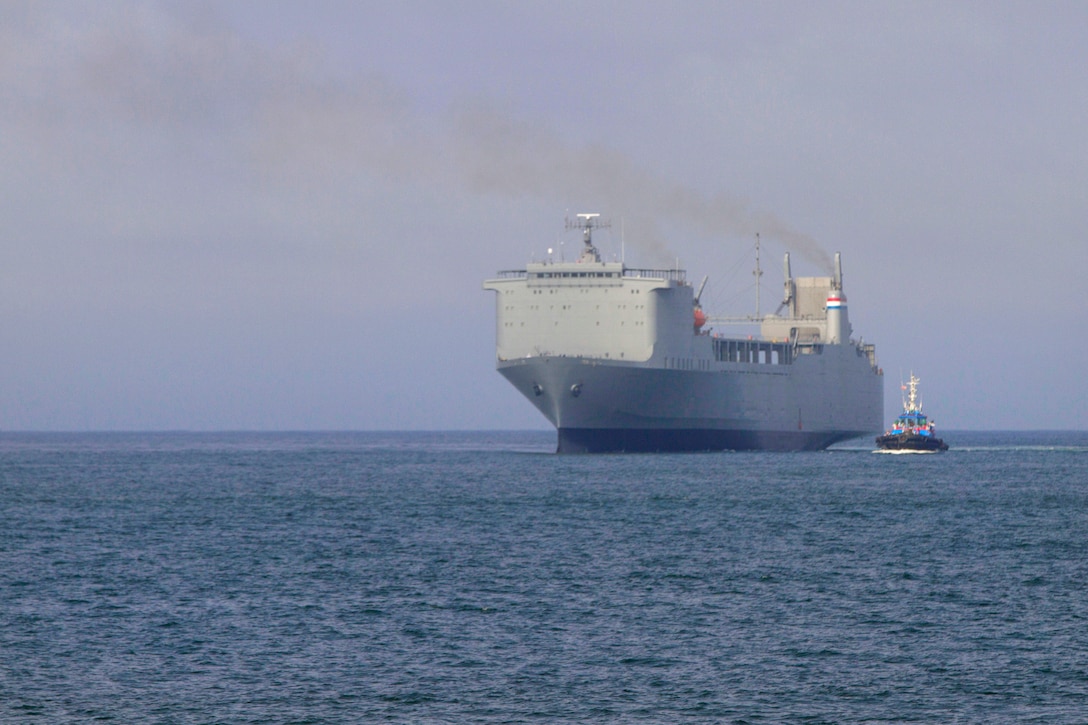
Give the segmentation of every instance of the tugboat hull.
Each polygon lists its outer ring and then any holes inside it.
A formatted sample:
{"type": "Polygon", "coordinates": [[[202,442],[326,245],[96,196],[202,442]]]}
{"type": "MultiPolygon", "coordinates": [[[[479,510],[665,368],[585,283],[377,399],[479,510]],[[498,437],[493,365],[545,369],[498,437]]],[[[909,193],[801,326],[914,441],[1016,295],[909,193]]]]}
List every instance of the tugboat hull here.
{"type": "Polygon", "coordinates": [[[881,450],[931,452],[939,452],[948,450],[948,446],[942,439],[931,436],[926,436],[910,434],[904,435],[889,434],[877,437],[876,444],[881,450]]]}

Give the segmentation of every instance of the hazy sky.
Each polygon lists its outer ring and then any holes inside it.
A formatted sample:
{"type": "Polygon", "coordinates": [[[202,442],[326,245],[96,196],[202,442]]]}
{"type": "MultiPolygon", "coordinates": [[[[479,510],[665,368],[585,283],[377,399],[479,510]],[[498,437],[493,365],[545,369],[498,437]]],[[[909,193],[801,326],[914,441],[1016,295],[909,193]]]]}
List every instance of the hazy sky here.
{"type": "Polygon", "coordinates": [[[1088,391],[1088,4],[1081,2],[433,2],[8,2],[0,9],[0,430],[545,428],[546,421],[494,371],[494,299],[481,280],[580,239],[563,233],[563,216],[589,210],[613,218],[597,245],[609,256],[624,249],[630,264],[681,264],[695,280],[711,275],[704,298],[714,314],[752,313],[754,233],[763,239],[763,308],[773,309],[781,294],[781,254],[793,249],[794,274],[819,274],[828,254],[841,250],[854,333],[877,345],[889,415],[898,410],[900,376],[919,374],[927,410],[942,428],[1085,428],[1088,391]]]}

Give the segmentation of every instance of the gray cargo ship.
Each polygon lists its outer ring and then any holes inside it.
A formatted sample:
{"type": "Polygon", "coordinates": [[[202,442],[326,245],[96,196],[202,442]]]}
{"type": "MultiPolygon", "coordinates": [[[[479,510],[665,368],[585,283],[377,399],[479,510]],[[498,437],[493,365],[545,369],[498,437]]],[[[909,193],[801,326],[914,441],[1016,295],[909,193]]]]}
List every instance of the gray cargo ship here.
{"type": "Polygon", "coordinates": [[[776,314],[743,318],[708,318],[701,309],[699,295],[680,269],[634,269],[621,262],[604,262],[591,240],[599,215],[582,213],[576,226],[582,230],[584,246],[576,262],[535,261],[522,270],[501,271],[482,286],[497,293],[497,369],[557,428],[559,453],[737,450],[818,450],[840,441],[881,431],[883,411],[883,377],[872,345],[852,340],[838,253],[833,277],[792,277],[788,253],[784,259],[785,296],[776,314]],[[758,325],[757,335],[722,336],[708,325],[758,325]]]}

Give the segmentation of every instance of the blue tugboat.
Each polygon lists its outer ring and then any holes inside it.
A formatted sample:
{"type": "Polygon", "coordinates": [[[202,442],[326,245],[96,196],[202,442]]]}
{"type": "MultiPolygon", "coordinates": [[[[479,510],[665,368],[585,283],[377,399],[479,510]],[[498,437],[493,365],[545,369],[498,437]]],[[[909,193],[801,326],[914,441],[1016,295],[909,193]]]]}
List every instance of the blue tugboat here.
{"type": "Polygon", "coordinates": [[[936,436],[934,425],[922,411],[917,392],[917,386],[920,380],[911,373],[909,384],[909,398],[904,400],[904,411],[893,421],[891,429],[883,435],[876,438],[876,442],[879,449],[890,452],[939,452],[948,450],[948,445],[941,439],[936,436]]]}

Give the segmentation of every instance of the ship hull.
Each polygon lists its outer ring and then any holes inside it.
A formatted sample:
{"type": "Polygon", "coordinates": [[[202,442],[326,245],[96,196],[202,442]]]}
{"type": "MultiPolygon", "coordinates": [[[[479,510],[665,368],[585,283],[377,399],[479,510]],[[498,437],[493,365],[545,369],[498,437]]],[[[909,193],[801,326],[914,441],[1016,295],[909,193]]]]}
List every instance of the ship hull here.
{"type": "Polygon", "coordinates": [[[559,428],[558,433],[558,453],[656,452],[690,452],[734,450],[805,451],[823,450],[833,443],[855,437],[860,434],[848,432],[758,431],[706,429],[587,429],[559,428]]]}
{"type": "Polygon", "coordinates": [[[939,452],[948,450],[948,446],[942,439],[930,436],[903,434],[887,434],[876,438],[876,444],[881,450],[898,451],[939,452]]]}
{"type": "Polygon", "coordinates": [[[557,427],[559,453],[761,450],[790,451],[819,450],[840,441],[868,435],[882,426],[882,379],[852,346],[825,346],[820,355],[804,355],[788,365],[734,364],[711,363],[706,370],[674,370],[643,363],[627,363],[590,358],[538,357],[499,363],[499,371],[557,427]]]}
{"type": "Polygon", "coordinates": [[[596,214],[580,215],[585,247],[577,262],[530,262],[524,270],[505,270],[483,284],[496,293],[496,369],[558,429],[558,452],[765,450],[818,450],[843,440],[880,433],[883,414],[883,382],[872,345],[852,341],[837,255],[834,276],[793,278],[785,258],[785,297],[780,314],[727,321],[760,328],[757,336],[711,334],[697,294],[681,269],[635,269],[618,262],[604,262],[591,242],[591,232],[598,227],[596,214]]]}

